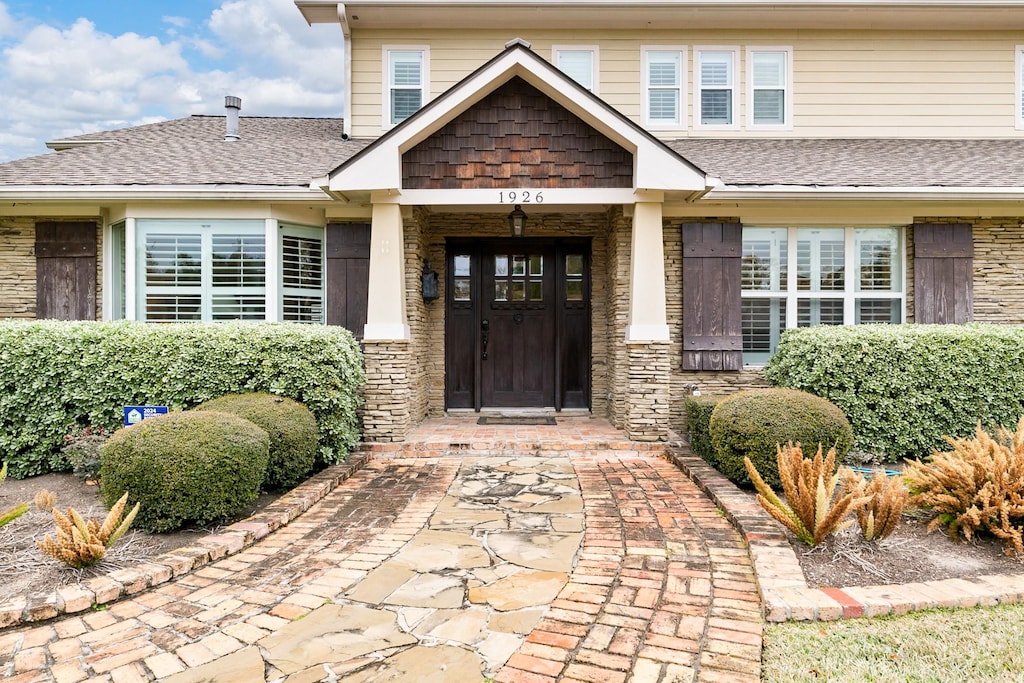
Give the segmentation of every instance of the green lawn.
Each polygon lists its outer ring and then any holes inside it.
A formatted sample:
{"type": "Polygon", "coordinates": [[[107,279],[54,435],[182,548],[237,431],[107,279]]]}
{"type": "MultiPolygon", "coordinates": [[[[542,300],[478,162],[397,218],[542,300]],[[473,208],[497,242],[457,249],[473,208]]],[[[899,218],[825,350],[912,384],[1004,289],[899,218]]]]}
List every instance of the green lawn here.
{"type": "Polygon", "coordinates": [[[967,683],[1024,682],[1024,605],[1007,605],[987,608],[919,612],[904,616],[827,622],[773,624],[765,632],[763,677],[765,681],[784,683],[795,681],[904,682],[967,683]]]}

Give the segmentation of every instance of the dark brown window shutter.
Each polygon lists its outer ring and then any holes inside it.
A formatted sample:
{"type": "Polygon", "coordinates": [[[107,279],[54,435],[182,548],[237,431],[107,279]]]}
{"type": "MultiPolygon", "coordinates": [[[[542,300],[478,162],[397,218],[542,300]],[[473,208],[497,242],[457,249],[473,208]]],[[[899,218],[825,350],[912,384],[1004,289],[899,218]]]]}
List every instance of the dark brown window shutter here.
{"type": "Polygon", "coordinates": [[[47,221],[36,223],[35,251],[37,275],[36,304],[36,319],[81,320],[96,320],[97,262],[97,226],[95,222],[61,222],[47,221]]]}
{"type": "Polygon", "coordinates": [[[919,223],[913,225],[914,257],[914,301],[915,323],[956,324],[970,322],[973,318],[973,249],[972,226],[966,223],[946,224],[919,223]]]}
{"type": "Polygon", "coordinates": [[[742,368],[741,272],[742,246],[742,225],[737,223],[704,222],[682,224],[683,262],[683,348],[682,369],[687,370],[738,370],[742,368]]]}
{"type": "Polygon", "coordinates": [[[326,278],[327,324],[345,327],[358,339],[362,338],[367,315],[370,245],[370,223],[331,223],[326,226],[326,247],[327,265],[326,278]]]}

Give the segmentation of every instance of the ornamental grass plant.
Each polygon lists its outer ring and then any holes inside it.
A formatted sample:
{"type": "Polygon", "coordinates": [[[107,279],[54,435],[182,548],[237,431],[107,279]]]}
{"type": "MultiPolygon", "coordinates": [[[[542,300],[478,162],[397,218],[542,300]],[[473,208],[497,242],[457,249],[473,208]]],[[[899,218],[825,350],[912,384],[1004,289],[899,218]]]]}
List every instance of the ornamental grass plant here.
{"type": "Polygon", "coordinates": [[[1001,427],[993,437],[978,424],[974,439],[946,437],[953,450],[941,452],[936,451],[924,462],[910,460],[904,474],[910,490],[910,503],[934,511],[937,515],[928,525],[930,531],[945,525],[950,539],[957,540],[962,536],[969,541],[978,533],[988,533],[1002,540],[1006,546],[1006,554],[1024,556],[1024,416],[1013,431],[1001,427]]]}
{"type": "Polygon", "coordinates": [[[824,457],[820,443],[813,459],[804,458],[800,443],[790,443],[785,447],[777,446],[777,464],[785,501],[781,500],[765,482],[750,458],[744,458],[747,472],[757,491],[757,499],[767,512],[806,544],[812,546],[820,544],[830,535],[851,525],[853,520],[846,520],[847,515],[868,503],[870,497],[852,492],[837,492],[840,476],[836,469],[836,451],[831,447],[824,457]]]}

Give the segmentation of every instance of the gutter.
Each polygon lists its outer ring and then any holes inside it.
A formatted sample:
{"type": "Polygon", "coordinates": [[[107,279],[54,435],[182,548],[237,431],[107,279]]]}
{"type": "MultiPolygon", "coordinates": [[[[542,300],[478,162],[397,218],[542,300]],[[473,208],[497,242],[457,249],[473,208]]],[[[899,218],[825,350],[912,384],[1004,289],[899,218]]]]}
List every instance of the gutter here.
{"type": "Polygon", "coordinates": [[[879,187],[871,186],[755,185],[748,186],[726,185],[722,184],[705,193],[700,197],[708,201],[777,200],[819,199],[878,201],[898,200],[963,201],[979,200],[1024,201],[1024,187],[1018,186],[988,187],[932,186],[879,187]]]}
{"type": "Polygon", "coordinates": [[[179,186],[0,186],[0,201],[24,202],[33,201],[57,201],[80,202],[84,200],[123,201],[154,200],[251,200],[274,201],[329,201],[331,197],[318,189],[307,187],[279,186],[228,185],[179,186]]]}

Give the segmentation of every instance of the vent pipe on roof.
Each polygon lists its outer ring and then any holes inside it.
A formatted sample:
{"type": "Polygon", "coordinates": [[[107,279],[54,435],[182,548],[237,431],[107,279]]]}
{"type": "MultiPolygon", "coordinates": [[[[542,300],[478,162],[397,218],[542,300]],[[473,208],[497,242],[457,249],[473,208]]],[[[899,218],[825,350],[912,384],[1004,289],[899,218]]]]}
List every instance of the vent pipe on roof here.
{"type": "Polygon", "coordinates": [[[226,126],[225,141],[236,141],[240,139],[239,124],[239,114],[241,107],[241,98],[233,96],[225,96],[226,120],[226,126]]]}

